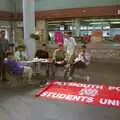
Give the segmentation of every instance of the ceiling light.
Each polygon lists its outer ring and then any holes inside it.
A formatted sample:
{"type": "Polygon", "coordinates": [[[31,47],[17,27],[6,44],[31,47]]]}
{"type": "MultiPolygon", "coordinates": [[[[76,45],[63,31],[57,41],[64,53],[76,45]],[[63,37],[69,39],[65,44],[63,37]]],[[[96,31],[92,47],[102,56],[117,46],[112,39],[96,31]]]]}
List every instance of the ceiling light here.
{"type": "Polygon", "coordinates": [[[116,21],[118,22],[111,22],[111,24],[120,24],[120,21],[116,21]]]}

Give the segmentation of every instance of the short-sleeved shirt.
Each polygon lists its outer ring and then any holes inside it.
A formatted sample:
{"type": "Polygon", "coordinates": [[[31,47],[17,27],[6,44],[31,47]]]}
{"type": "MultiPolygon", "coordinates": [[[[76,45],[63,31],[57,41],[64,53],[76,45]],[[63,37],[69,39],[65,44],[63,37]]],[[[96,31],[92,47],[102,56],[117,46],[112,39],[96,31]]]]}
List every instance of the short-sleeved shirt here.
{"type": "Polygon", "coordinates": [[[64,46],[68,54],[71,54],[69,55],[73,54],[76,44],[75,39],[72,37],[68,38],[70,39],[66,39],[65,37],[64,42],[64,46]]]}
{"type": "Polygon", "coordinates": [[[22,52],[17,51],[16,50],[15,55],[16,60],[26,60],[27,58],[27,56],[25,52],[24,51],[22,52]]]}
{"type": "Polygon", "coordinates": [[[53,55],[53,59],[56,61],[60,61],[65,60],[66,56],[66,54],[65,50],[62,50],[56,49],[53,55]]]}
{"type": "Polygon", "coordinates": [[[35,55],[35,57],[40,58],[46,59],[49,58],[49,55],[47,51],[42,50],[38,50],[35,55]]]}

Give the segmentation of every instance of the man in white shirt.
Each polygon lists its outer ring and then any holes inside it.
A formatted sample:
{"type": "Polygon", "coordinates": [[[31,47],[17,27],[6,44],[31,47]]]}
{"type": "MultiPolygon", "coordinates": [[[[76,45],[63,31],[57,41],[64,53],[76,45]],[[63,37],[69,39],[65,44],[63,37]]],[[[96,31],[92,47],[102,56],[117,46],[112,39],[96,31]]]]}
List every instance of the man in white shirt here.
{"type": "Polygon", "coordinates": [[[27,56],[24,50],[25,49],[24,46],[18,46],[16,53],[15,51],[15,56],[16,60],[21,61],[27,60],[28,57],[27,56]]]}
{"type": "Polygon", "coordinates": [[[71,56],[72,55],[77,44],[76,43],[75,39],[72,37],[71,32],[66,32],[64,35],[64,48],[65,48],[68,55],[69,56],[71,56]]]}

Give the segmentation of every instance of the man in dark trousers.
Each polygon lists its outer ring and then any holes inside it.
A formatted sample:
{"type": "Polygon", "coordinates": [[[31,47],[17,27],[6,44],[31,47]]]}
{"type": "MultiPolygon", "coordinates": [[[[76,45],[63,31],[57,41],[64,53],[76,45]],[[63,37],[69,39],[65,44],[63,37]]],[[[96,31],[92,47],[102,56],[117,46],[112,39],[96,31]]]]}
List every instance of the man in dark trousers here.
{"type": "Polygon", "coordinates": [[[7,39],[5,39],[5,32],[6,31],[2,30],[0,32],[0,78],[2,81],[6,81],[7,79],[6,80],[5,70],[6,66],[5,68],[4,59],[6,54],[9,48],[9,43],[7,39]]]}

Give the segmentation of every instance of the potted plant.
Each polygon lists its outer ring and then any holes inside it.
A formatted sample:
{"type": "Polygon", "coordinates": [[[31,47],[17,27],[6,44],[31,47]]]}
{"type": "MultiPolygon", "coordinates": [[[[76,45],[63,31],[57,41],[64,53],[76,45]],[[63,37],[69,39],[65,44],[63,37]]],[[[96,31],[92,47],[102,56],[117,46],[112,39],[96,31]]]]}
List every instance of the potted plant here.
{"type": "Polygon", "coordinates": [[[39,33],[37,32],[33,33],[31,33],[30,36],[32,39],[39,40],[40,38],[39,33]]]}

